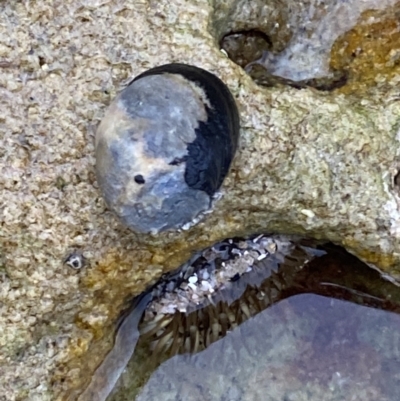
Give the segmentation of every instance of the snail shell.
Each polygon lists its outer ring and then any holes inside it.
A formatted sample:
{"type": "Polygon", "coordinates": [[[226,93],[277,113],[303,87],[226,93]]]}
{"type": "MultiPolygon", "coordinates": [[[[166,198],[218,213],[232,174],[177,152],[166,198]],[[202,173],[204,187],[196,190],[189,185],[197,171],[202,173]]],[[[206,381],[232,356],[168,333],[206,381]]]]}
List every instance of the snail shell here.
{"type": "Polygon", "coordinates": [[[197,67],[183,64],[167,64],[149,70],[136,77],[116,98],[109,107],[97,131],[96,138],[96,167],[97,179],[107,204],[131,230],[142,233],[156,232],[179,228],[192,222],[204,212],[210,209],[213,196],[220,187],[228,171],[237,147],[239,135],[239,119],[237,107],[232,95],[224,83],[213,74],[197,67]]]}

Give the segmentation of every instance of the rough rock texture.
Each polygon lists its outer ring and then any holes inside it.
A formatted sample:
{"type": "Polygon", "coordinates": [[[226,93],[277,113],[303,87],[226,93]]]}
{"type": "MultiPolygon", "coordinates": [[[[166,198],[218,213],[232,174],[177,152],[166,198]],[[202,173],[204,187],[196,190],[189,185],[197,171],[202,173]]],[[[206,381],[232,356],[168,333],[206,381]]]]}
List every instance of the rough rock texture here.
{"type": "MultiPolygon", "coordinates": [[[[330,240],[342,245],[366,261],[375,264],[395,278],[400,278],[400,221],[397,173],[399,166],[399,127],[400,105],[397,86],[400,79],[399,68],[395,61],[387,75],[379,74],[379,65],[373,62],[373,45],[368,61],[373,71],[368,91],[363,84],[349,96],[339,92],[323,93],[309,89],[299,90],[283,86],[265,89],[259,87],[218,49],[218,40],[233,27],[231,11],[238,1],[227,1],[217,5],[218,12],[214,19],[214,6],[205,0],[146,0],[130,2],[115,0],[56,0],[49,2],[17,2],[11,0],[0,3],[0,206],[0,400],[26,400],[74,399],[106,352],[111,330],[126,300],[143,290],[148,282],[183,262],[192,252],[225,237],[261,232],[296,233],[330,240]],[[105,207],[94,178],[94,133],[107,105],[125,83],[145,69],[168,62],[191,63],[214,72],[227,83],[237,100],[241,115],[242,132],[239,151],[223,187],[223,198],[216,203],[214,212],[188,232],[163,234],[156,237],[138,236],[125,229],[105,207]],[[62,262],[72,250],[82,251],[87,265],[78,272],[62,262]]],[[[265,7],[263,17],[272,29],[274,17],[285,23],[285,11],[278,12],[272,0],[265,7]]],[[[244,12],[250,8],[242,0],[244,12]]],[[[280,35],[291,35],[285,30],[280,35]]],[[[362,37],[367,27],[357,37],[362,37]]]]}

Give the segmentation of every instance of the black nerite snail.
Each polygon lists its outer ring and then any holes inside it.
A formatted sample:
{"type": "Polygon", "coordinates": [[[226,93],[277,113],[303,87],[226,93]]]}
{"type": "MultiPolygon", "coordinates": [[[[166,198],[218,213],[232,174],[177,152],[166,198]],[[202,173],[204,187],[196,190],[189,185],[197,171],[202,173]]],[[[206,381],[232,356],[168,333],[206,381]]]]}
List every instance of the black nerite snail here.
{"type": "Polygon", "coordinates": [[[137,232],[147,233],[179,228],[189,225],[210,208],[212,199],[221,185],[228,171],[237,147],[239,134],[239,119],[237,107],[232,95],[224,83],[214,75],[200,68],[183,64],[167,64],[148,70],[134,79],[114,100],[107,111],[98,129],[96,137],[96,166],[97,178],[104,197],[108,205],[128,227],[137,232]]]}

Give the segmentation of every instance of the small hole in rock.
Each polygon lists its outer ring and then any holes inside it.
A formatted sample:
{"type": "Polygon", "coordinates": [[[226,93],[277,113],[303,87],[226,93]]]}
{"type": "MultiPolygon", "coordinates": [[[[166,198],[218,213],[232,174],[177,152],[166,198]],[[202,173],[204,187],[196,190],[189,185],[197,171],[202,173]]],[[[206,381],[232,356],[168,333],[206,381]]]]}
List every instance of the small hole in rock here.
{"type": "Polygon", "coordinates": [[[246,68],[247,65],[259,59],[263,56],[263,51],[271,51],[271,41],[265,33],[255,30],[245,31],[231,32],[223,37],[220,43],[220,47],[225,50],[228,55],[228,57],[243,68],[246,68]]]}
{"type": "Polygon", "coordinates": [[[44,57],[40,56],[38,58],[39,61],[39,65],[42,66],[46,64],[46,61],[44,57]]]}

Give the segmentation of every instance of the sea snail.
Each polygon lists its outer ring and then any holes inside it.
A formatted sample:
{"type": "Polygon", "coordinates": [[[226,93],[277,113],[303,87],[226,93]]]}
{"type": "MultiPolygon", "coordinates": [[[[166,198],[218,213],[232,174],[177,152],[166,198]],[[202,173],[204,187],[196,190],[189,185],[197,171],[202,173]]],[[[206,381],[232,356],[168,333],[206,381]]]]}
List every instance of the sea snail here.
{"type": "Polygon", "coordinates": [[[210,209],[212,199],[227,174],[238,144],[239,132],[239,119],[237,107],[232,95],[224,83],[213,74],[197,67],[183,64],[167,64],[149,70],[136,77],[112,102],[98,128],[96,136],[96,171],[98,183],[107,204],[131,230],[141,233],[151,233],[180,228],[191,223],[200,215],[210,209]]]}

